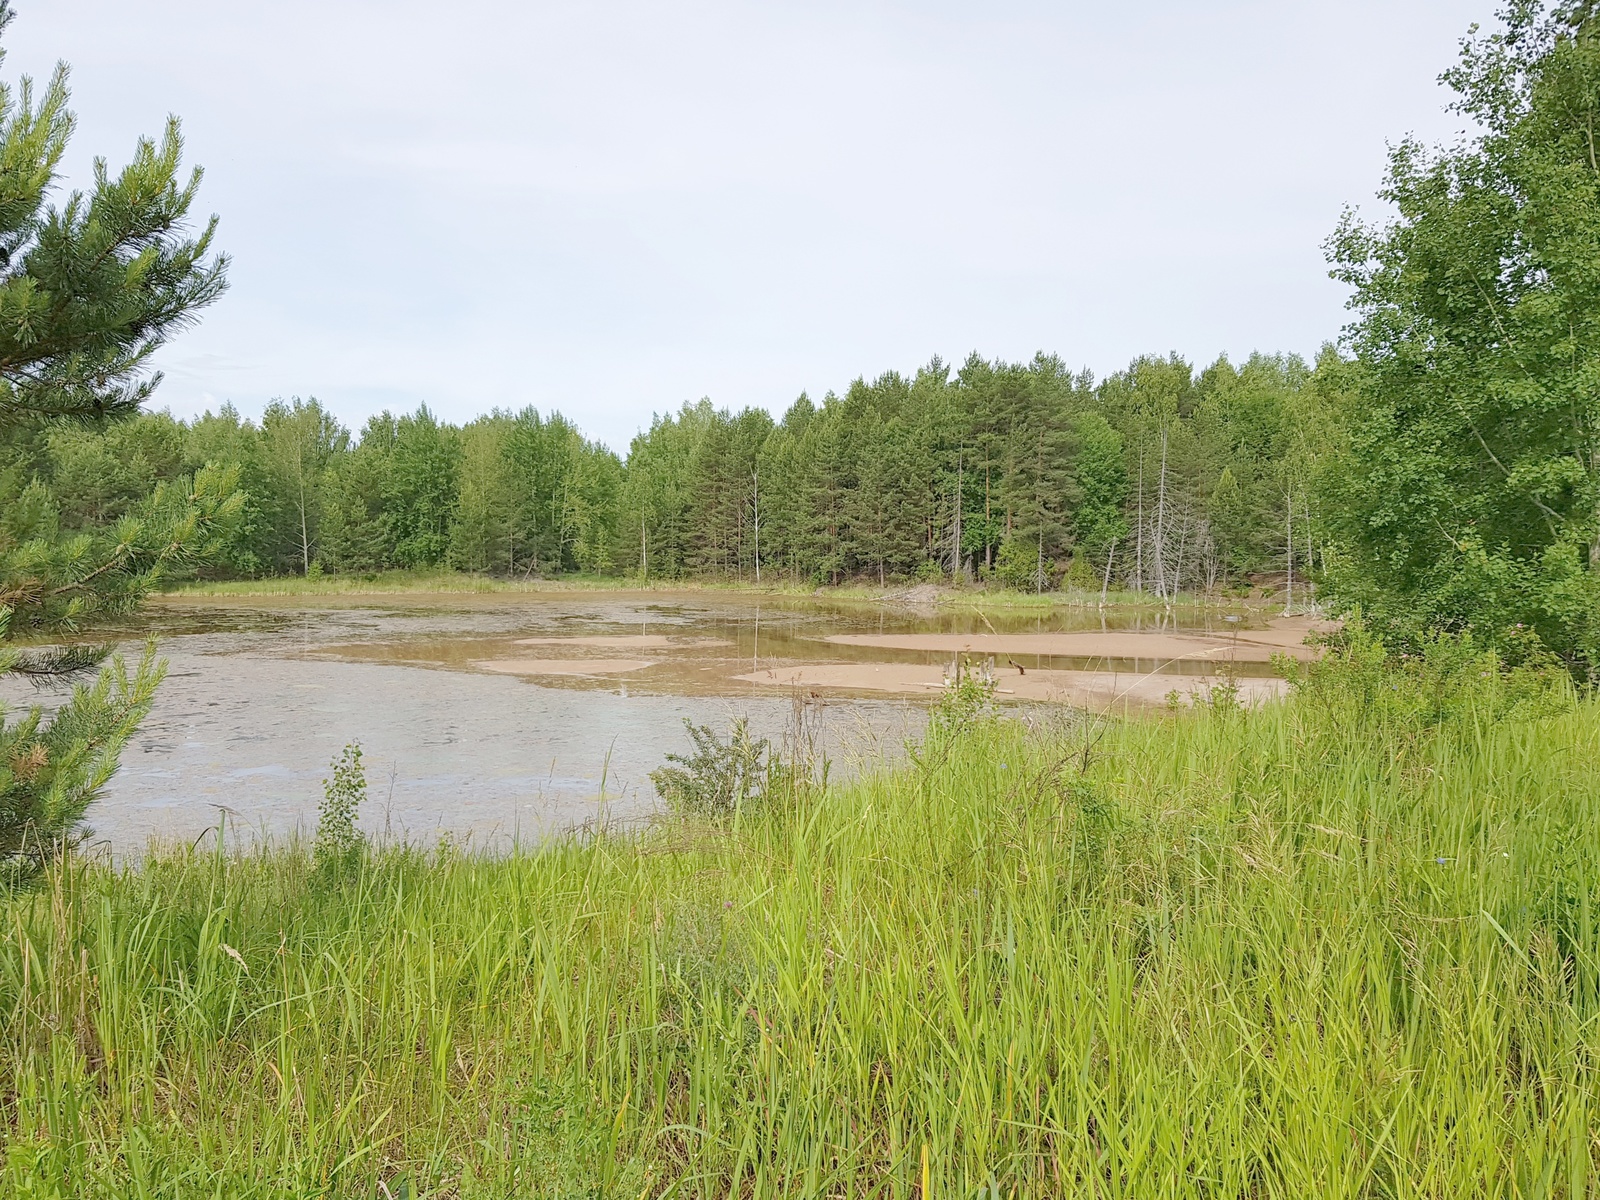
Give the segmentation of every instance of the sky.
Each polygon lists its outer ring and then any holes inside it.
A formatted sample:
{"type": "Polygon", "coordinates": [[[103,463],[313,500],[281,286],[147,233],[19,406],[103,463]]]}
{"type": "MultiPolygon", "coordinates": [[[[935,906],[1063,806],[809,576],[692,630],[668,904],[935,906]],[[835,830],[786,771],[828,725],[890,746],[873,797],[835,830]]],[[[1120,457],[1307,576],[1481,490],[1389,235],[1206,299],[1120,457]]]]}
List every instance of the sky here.
{"type": "Polygon", "coordinates": [[[459,422],[495,407],[557,409],[621,452],[651,417],[697,399],[781,411],[804,389],[814,398],[893,368],[909,374],[933,357],[1027,359],[1042,350],[1103,377],[1139,354],[1176,352],[1199,364],[1262,350],[1314,355],[1346,322],[1344,288],[1329,279],[1321,246],[1348,204],[1376,218],[1387,145],[1408,134],[1439,143],[1462,132],[1438,80],[1472,21],[1492,22],[1491,0],[1332,0],[919,3],[818,0],[540,3],[523,0],[276,0],[271,5],[179,0],[16,0],[3,74],[43,76],[68,61],[78,125],[61,189],[86,186],[93,155],[119,165],[174,112],[182,118],[189,161],[205,167],[198,212],[220,214],[219,244],[232,258],[229,293],[160,353],[157,405],[187,417],[229,401],[251,416],[273,397],[316,396],[353,428],[377,411],[428,407],[459,422]]]}

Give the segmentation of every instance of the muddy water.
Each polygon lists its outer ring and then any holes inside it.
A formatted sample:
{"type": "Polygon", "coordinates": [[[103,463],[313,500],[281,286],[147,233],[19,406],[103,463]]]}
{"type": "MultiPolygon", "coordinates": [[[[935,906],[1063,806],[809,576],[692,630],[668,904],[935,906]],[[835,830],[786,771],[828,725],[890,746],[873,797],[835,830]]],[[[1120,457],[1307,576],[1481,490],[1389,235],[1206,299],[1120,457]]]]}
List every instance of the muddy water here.
{"type": "MultiPolygon", "coordinates": [[[[1074,699],[1073,680],[1137,680],[1163,689],[1213,678],[1219,645],[1229,644],[1238,675],[1268,687],[1266,655],[1241,646],[1298,642],[1298,632],[1159,618],[1150,612],[1069,612],[1009,617],[972,611],[915,612],[884,605],[692,594],[551,592],[476,596],[167,600],[154,604],[126,631],[130,654],[146,634],[159,635],[171,668],[149,721],[124,753],[122,769],[90,816],[99,843],[118,855],[137,853],[150,839],[197,839],[225,813],[234,832],[278,836],[312,830],[327,764],[352,739],[363,745],[370,795],[362,820],[372,833],[431,841],[442,834],[482,847],[531,840],[592,820],[641,818],[656,804],[647,773],[685,744],[683,718],[724,726],[737,715],[776,741],[791,723],[796,685],[812,698],[835,770],[849,772],[899,752],[920,726],[956,654],[995,663],[1000,691],[1017,699],[1074,699]]],[[[11,687],[0,700],[50,701],[11,687]]]]}

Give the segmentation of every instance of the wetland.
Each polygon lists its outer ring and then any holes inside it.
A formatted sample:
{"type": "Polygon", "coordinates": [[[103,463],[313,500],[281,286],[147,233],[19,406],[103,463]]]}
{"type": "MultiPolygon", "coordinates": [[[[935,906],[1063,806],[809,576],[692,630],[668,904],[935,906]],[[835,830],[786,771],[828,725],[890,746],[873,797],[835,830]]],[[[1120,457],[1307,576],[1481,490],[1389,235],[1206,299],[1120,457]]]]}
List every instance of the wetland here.
{"type": "MultiPolygon", "coordinates": [[[[154,635],[171,665],[152,714],[123,755],[122,768],[90,815],[94,843],[118,857],[138,853],[151,841],[194,841],[225,817],[233,836],[290,836],[311,830],[329,762],[352,740],[365,749],[370,797],[362,821],[373,836],[498,848],[598,821],[627,822],[647,816],[658,803],[647,774],[686,744],[684,719],[720,728],[745,715],[755,733],[781,743],[799,690],[818,712],[823,747],[841,775],[897,758],[956,669],[992,670],[1000,703],[1139,707],[1203,694],[1226,676],[1248,702],[1270,697],[1283,687],[1270,659],[1277,652],[1303,656],[1310,622],[1274,620],[1259,612],[1139,607],[1004,609],[701,591],[553,590],[486,594],[164,597],[118,631],[127,654],[154,635]]],[[[6,698],[22,703],[39,697],[13,683],[6,698]]]]}

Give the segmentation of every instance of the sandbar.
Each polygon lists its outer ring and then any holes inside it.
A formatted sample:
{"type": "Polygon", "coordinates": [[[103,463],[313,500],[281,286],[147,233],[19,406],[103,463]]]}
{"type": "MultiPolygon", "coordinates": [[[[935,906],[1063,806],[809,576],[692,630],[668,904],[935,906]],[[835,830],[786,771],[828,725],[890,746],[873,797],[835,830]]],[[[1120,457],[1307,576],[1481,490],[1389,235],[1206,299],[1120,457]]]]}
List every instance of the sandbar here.
{"type": "Polygon", "coordinates": [[[655,665],[653,661],[633,659],[596,659],[514,659],[480,660],[474,664],[481,669],[506,674],[576,676],[620,674],[639,670],[655,665]]]}
{"type": "Polygon", "coordinates": [[[832,644],[956,654],[1168,660],[1267,662],[1278,653],[1305,660],[1316,656],[1316,648],[1303,644],[1310,633],[1329,627],[1306,621],[1290,621],[1257,630],[1241,630],[1237,635],[1197,633],[1155,633],[1132,631],[1091,631],[1017,634],[977,633],[927,633],[833,634],[822,639],[832,644]]]}
{"type": "MultiPolygon", "coordinates": [[[[1033,669],[1022,675],[1004,670],[996,671],[996,691],[1000,697],[1107,708],[1119,704],[1160,705],[1175,691],[1184,702],[1192,703],[1225,681],[1219,676],[1180,676],[1163,674],[1033,669]]],[[[942,666],[933,664],[857,663],[778,666],[736,676],[737,680],[771,686],[839,689],[904,694],[935,695],[949,684],[942,666]]],[[[1239,702],[1251,705],[1283,695],[1288,685],[1280,678],[1241,677],[1235,680],[1239,702]]]]}
{"type": "Polygon", "coordinates": [[[531,646],[558,645],[582,647],[649,649],[698,648],[729,646],[731,642],[716,638],[671,638],[665,635],[647,634],[627,635],[595,635],[549,636],[517,639],[514,644],[531,646]]]}

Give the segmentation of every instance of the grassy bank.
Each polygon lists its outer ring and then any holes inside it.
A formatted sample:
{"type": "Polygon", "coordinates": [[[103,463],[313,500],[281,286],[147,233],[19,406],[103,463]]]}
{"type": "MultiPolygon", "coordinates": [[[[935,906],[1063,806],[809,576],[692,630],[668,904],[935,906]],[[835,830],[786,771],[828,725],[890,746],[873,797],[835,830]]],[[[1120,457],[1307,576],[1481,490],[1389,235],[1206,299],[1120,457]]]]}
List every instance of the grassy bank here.
{"type": "Polygon", "coordinates": [[[6,1098],[5,1194],[33,1196],[1317,1196],[1581,1196],[1594,1166],[1600,798],[1600,706],[1484,673],[1472,661],[1398,677],[1369,662],[1323,664],[1307,693],[1252,713],[1210,709],[1051,732],[988,719],[932,738],[916,765],[726,827],[674,824],[501,860],[391,851],[342,881],[317,877],[302,854],[185,852],[125,873],[78,863],[5,907],[0,966],[0,1085],[6,1098]]]}
{"type": "Polygon", "coordinates": [[[161,594],[174,597],[299,597],[413,594],[512,594],[586,590],[611,591],[639,590],[637,581],[604,576],[578,576],[549,579],[523,580],[446,570],[430,571],[404,571],[394,570],[362,575],[329,574],[306,576],[274,576],[255,579],[186,582],[166,589],[161,594]]]}
{"type": "MultiPolygon", "coordinates": [[[[958,588],[940,585],[878,587],[866,584],[819,586],[768,580],[761,583],[729,579],[649,580],[611,576],[567,576],[551,579],[524,580],[452,571],[387,571],[368,575],[279,576],[250,580],[184,582],[161,594],[172,598],[329,597],[374,595],[533,594],[587,591],[623,593],[644,591],[817,598],[831,601],[910,602],[941,607],[1042,611],[1060,608],[1096,608],[1102,604],[1101,592],[1072,590],[1032,593],[979,585],[958,588]]],[[[1227,596],[1184,593],[1174,604],[1180,608],[1281,608],[1281,603],[1227,596]]],[[[1106,606],[1162,609],[1168,606],[1152,594],[1113,589],[1104,596],[1106,606]]]]}

